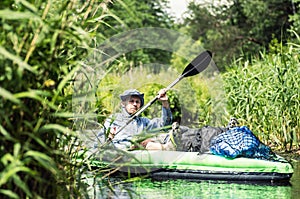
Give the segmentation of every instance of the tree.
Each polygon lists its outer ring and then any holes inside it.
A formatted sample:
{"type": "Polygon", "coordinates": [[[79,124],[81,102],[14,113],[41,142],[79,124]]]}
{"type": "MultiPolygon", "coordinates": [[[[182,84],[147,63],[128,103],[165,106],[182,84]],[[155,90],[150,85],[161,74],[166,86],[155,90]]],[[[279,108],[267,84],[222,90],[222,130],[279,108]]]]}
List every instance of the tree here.
{"type": "Polygon", "coordinates": [[[289,19],[292,24],[293,24],[292,26],[292,30],[296,32],[297,33],[299,33],[300,29],[300,0],[293,0],[292,2],[292,6],[293,14],[288,17],[290,17],[289,19]]]}
{"type": "Polygon", "coordinates": [[[291,28],[292,23],[288,20],[289,16],[293,14],[293,10],[295,6],[290,0],[269,0],[265,1],[259,0],[250,1],[244,0],[232,0],[225,4],[210,4],[206,3],[202,4],[194,2],[191,2],[188,7],[189,16],[184,19],[183,26],[187,26],[188,31],[194,39],[199,39],[203,42],[205,47],[212,50],[215,54],[215,60],[220,68],[223,69],[224,65],[230,62],[233,58],[241,55],[246,56],[254,55],[261,50],[267,48],[272,39],[277,39],[284,42],[288,39],[287,31],[291,28]]]}
{"type": "MultiPolygon", "coordinates": [[[[168,16],[165,10],[167,7],[167,0],[115,0],[110,3],[106,12],[111,16],[104,19],[104,24],[109,24],[109,28],[102,26],[98,28],[98,32],[102,32],[105,38],[110,38],[116,34],[124,32],[129,30],[146,27],[155,27],[171,29],[174,27],[174,21],[172,17],[168,16]]],[[[127,70],[131,67],[135,67],[143,63],[169,63],[172,53],[164,51],[157,49],[139,49],[125,54],[112,65],[118,65],[118,63],[122,63],[122,65],[115,68],[123,72],[127,70]]]]}

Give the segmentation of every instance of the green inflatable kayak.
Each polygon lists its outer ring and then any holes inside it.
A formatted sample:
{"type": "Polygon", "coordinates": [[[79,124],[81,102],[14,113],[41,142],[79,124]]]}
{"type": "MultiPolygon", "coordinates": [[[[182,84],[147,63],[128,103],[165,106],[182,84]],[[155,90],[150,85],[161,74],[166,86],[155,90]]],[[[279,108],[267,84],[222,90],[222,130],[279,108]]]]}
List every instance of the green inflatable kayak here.
{"type": "Polygon", "coordinates": [[[135,174],[147,174],[151,177],[157,179],[164,179],[168,178],[175,179],[212,180],[257,181],[268,181],[272,182],[279,181],[289,181],[293,173],[292,165],[279,155],[277,155],[277,161],[272,161],[239,157],[240,158],[231,159],[207,153],[203,154],[196,152],[166,151],[153,151],[140,150],[127,152],[127,155],[114,152],[113,151],[104,153],[91,161],[92,166],[96,167],[105,164],[118,168],[120,172],[135,174]]]}

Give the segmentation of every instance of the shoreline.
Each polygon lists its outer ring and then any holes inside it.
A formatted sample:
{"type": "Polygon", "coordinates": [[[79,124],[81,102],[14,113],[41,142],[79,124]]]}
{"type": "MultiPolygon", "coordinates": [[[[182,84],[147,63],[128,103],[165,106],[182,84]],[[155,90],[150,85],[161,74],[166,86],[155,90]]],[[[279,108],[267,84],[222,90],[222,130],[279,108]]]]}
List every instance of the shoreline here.
{"type": "Polygon", "coordinates": [[[300,150],[283,151],[282,151],[274,150],[275,153],[283,157],[290,162],[300,162],[300,150]]]}

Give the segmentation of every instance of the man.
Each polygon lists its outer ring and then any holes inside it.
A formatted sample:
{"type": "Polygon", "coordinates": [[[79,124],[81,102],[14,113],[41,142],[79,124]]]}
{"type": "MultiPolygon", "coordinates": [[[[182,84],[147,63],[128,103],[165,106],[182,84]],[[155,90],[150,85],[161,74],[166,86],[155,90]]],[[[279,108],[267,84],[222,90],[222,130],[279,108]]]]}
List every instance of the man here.
{"type": "MultiPolygon", "coordinates": [[[[98,137],[103,136],[105,132],[109,131],[108,137],[112,139],[112,144],[116,147],[120,149],[128,149],[133,147],[132,142],[135,136],[148,131],[157,129],[171,124],[172,120],[172,114],[169,106],[168,97],[166,93],[166,89],[161,89],[158,93],[158,99],[162,104],[162,113],[161,118],[155,118],[151,120],[147,118],[143,117],[137,117],[125,127],[122,131],[117,134],[118,129],[125,125],[127,121],[131,118],[133,114],[137,112],[144,104],[144,94],[135,89],[130,89],[125,91],[120,95],[121,103],[121,112],[114,114],[105,120],[104,129],[99,133],[98,137]]],[[[168,145],[170,143],[164,144],[157,142],[150,138],[145,140],[140,143],[140,145],[149,150],[165,150],[169,148],[168,145]]]]}

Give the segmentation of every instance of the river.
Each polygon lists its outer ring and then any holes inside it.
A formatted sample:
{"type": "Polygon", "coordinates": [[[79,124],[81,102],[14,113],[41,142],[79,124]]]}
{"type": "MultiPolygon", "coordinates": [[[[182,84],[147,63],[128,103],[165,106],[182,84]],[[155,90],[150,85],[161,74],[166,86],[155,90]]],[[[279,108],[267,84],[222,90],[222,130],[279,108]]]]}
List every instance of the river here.
{"type": "Polygon", "coordinates": [[[163,198],[173,199],[188,198],[186,199],[195,198],[202,198],[217,199],[221,198],[246,199],[263,199],[267,198],[286,199],[296,199],[300,198],[300,161],[292,163],[294,167],[294,173],[289,183],[281,184],[274,184],[270,183],[268,184],[242,183],[223,181],[203,181],[173,180],[156,181],[148,178],[141,179],[131,182],[119,184],[114,184],[113,180],[110,182],[115,192],[115,194],[108,190],[106,186],[100,181],[95,180],[89,190],[88,198],[121,198],[119,199],[136,198],[152,199],[163,198]]]}

